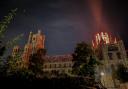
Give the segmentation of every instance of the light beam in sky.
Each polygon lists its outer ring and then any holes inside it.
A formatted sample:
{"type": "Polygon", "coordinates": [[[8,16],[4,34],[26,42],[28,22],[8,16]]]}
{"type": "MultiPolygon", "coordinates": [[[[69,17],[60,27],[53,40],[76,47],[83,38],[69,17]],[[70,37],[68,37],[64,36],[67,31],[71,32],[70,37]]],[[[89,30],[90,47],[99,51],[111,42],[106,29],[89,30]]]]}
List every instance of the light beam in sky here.
{"type": "Polygon", "coordinates": [[[107,31],[108,33],[109,29],[109,28],[107,24],[105,19],[103,17],[103,13],[102,8],[103,10],[102,5],[102,0],[88,0],[88,2],[92,15],[94,18],[94,23],[92,23],[96,25],[96,28],[94,25],[95,31],[107,31]]]}
{"type": "Polygon", "coordinates": [[[101,33],[97,33],[94,37],[94,40],[92,40],[92,45],[95,49],[96,48],[101,44],[114,44],[112,43],[116,44],[117,42],[117,38],[116,37],[112,37],[109,33],[105,32],[99,32],[101,33]]]}

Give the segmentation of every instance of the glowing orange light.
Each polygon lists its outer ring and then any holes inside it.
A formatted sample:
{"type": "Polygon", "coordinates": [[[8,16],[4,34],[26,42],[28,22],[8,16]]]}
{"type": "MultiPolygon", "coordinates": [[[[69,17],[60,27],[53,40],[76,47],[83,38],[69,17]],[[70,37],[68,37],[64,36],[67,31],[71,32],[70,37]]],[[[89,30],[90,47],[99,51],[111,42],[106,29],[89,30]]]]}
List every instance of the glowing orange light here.
{"type": "Polygon", "coordinates": [[[97,35],[98,39],[98,43],[100,43],[101,39],[99,32],[97,35]]]}
{"type": "Polygon", "coordinates": [[[92,46],[95,47],[94,41],[92,39],[92,46]]]}
{"type": "Polygon", "coordinates": [[[101,32],[100,34],[98,33],[96,37],[97,37],[96,40],[97,40],[97,44],[101,43],[102,39],[106,44],[110,43],[108,34],[106,33],[101,32]]]}
{"type": "Polygon", "coordinates": [[[114,43],[117,43],[117,39],[115,37],[114,43]]]}
{"type": "Polygon", "coordinates": [[[112,42],[111,36],[106,32],[99,32],[101,33],[97,33],[95,36],[95,38],[92,42],[92,46],[95,47],[99,46],[98,45],[103,43],[104,44],[117,43],[117,39],[115,38],[112,42]]]}

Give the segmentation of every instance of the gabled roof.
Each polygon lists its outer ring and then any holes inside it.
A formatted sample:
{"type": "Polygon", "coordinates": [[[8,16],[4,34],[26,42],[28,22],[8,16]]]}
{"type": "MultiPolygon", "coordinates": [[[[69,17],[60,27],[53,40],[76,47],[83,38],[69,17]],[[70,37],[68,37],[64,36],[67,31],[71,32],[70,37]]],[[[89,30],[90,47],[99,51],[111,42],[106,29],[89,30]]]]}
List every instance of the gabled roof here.
{"type": "Polygon", "coordinates": [[[47,62],[65,62],[72,61],[73,58],[72,55],[58,55],[54,56],[45,56],[44,61],[47,62]]]}

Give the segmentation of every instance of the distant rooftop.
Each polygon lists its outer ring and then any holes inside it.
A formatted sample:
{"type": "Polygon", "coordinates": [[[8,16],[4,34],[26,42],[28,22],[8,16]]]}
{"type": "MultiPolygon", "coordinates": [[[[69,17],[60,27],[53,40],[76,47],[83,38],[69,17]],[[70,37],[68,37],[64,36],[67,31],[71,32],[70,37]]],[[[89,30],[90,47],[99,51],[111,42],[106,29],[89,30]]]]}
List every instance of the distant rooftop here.
{"type": "Polygon", "coordinates": [[[45,56],[45,62],[61,62],[72,61],[73,58],[72,55],[62,55],[50,56],[46,55],[48,56],[45,56]]]}

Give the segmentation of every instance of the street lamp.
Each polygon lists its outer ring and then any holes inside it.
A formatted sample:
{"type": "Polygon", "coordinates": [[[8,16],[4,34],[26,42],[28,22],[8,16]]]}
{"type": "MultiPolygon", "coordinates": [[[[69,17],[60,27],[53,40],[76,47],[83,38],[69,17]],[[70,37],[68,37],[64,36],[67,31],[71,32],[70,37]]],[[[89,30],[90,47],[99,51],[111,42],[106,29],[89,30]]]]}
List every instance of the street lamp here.
{"type": "Polygon", "coordinates": [[[104,77],[103,77],[105,74],[106,73],[102,72],[99,74],[102,76],[103,84],[105,87],[104,77]]]}
{"type": "Polygon", "coordinates": [[[101,72],[101,76],[104,76],[104,72],[101,72]]]}

